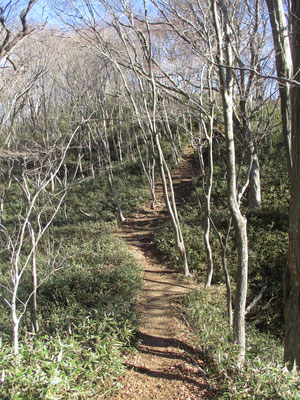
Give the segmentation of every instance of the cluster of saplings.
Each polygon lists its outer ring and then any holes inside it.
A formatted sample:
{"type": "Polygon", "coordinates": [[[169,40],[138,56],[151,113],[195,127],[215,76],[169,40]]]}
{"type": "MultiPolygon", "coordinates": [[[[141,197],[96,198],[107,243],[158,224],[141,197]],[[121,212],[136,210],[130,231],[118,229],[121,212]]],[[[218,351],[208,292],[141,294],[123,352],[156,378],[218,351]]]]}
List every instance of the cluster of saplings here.
{"type": "MultiPolygon", "coordinates": [[[[105,171],[95,179],[88,176],[74,181],[65,198],[65,204],[58,211],[55,219],[33,249],[32,237],[27,232],[23,241],[17,271],[12,263],[15,249],[7,247],[1,254],[1,348],[1,398],[5,399],[78,398],[87,398],[101,394],[110,397],[111,391],[118,388],[117,378],[124,370],[121,357],[131,347],[138,321],[138,316],[135,310],[136,300],[140,286],[140,270],[123,241],[113,235],[117,211],[105,171]],[[13,334],[12,301],[15,273],[19,271],[15,314],[19,320],[17,349],[13,334]],[[34,276],[36,280],[36,291],[34,291],[34,276]]],[[[6,192],[2,225],[2,241],[9,233],[11,242],[16,248],[20,243],[20,233],[26,217],[20,213],[27,209],[24,196],[17,184],[13,183],[6,192]]],[[[132,213],[148,196],[147,190],[140,186],[140,175],[134,175],[125,183],[125,176],[137,166],[125,164],[117,174],[116,181],[125,213],[132,213]]],[[[46,190],[30,217],[30,227],[37,237],[41,228],[53,212],[53,204],[49,204],[49,194],[46,190]],[[42,207],[44,214],[36,213],[42,207]]],[[[51,196],[59,196],[60,189],[52,193],[50,187],[51,196]]],[[[22,179],[16,172],[15,179],[22,179]]]]}

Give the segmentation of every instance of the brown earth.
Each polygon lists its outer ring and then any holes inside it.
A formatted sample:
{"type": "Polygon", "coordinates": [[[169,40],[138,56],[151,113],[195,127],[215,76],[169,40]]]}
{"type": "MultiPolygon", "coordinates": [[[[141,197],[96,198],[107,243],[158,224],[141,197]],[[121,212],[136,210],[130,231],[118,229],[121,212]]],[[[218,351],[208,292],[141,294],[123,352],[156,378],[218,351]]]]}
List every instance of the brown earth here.
{"type": "MultiPolygon", "coordinates": [[[[137,351],[126,358],[127,373],[120,380],[123,389],[113,398],[117,400],[151,400],[185,400],[208,399],[216,398],[216,390],[209,382],[205,372],[205,362],[201,354],[201,350],[193,345],[192,336],[187,329],[180,312],[180,303],[184,295],[196,286],[196,282],[178,276],[178,272],[158,261],[154,254],[151,242],[153,235],[167,218],[167,214],[164,205],[161,185],[158,181],[156,192],[157,196],[157,202],[155,210],[146,207],[138,214],[127,219],[117,231],[116,235],[123,238],[127,241],[134,256],[143,269],[143,288],[139,300],[139,307],[141,314],[141,320],[138,333],[138,342],[137,351]]],[[[176,201],[179,205],[188,197],[192,190],[191,172],[188,161],[195,162],[195,156],[191,150],[173,174],[176,201]]]]}

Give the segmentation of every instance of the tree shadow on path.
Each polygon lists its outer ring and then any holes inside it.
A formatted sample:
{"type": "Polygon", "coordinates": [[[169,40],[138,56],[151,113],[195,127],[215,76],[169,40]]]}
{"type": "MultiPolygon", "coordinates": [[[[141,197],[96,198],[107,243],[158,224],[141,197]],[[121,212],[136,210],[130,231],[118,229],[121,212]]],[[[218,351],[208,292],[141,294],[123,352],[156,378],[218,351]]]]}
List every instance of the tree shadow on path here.
{"type": "Polygon", "coordinates": [[[151,356],[168,359],[179,360],[178,364],[175,363],[172,369],[156,368],[147,368],[147,366],[139,366],[128,363],[126,364],[127,368],[131,369],[140,374],[143,374],[153,378],[164,379],[171,381],[179,381],[191,384],[202,391],[210,391],[210,398],[218,398],[216,392],[205,379],[206,375],[205,371],[197,364],[199,360],[204,360],[204,355],[201,350],[196,349],[183,341],[173,338],[168,338],[146,334],[138,331],[137,338],[139,341],[139,352],[151,356]]]}

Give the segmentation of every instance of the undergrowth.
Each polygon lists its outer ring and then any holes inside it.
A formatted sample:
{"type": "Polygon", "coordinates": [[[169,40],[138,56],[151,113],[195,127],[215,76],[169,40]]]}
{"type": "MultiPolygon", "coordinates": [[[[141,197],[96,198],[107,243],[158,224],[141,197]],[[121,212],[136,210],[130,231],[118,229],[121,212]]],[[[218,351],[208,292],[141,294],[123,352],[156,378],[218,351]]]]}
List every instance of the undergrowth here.
{"type": "MultiPolygon", "coordinates": [[[[117,376],[125,371],[120,357],[131,347],[138,320],[135,308],[137,294],[140,287],[140,271],[134,260],[128,253],[127,248],[123,241],[112,236],[112,227],[103,223],[86,223],[76,226],[72,225],[56,228],[54,232],[65,240],[60,252],[69,252],[69,256],[56,272],[51,274],[39,289],[38,295],[40,331],[36,334],[29,332],[30,328],[24,321],[21,332],[21,346],[19,355],[14,358],[10,345],[10,332],[2,330],[3,340],[0,353],[1,399],[25,400],[38,399],[85,399],[97,394],[104,396],[118,387],[117,376]]],[[[2,323],[9,326],[9,311],[2,305],[2,323]]],[[[26,292],[26,279],[21,292],[26,292]]]]}
{"type": "MultiPolygon", "coordinates": [[[[41,240],[36,253],[38,274],[38,316],[39,330],[36,334],[31,327],[30,305],[21,320],[20,331],[20,345],[18,357],[13,355],[10,308],[4,302],[0,303],[1,320],[0,325],[1,336],[0,357],[0,398],[4,400],[41,400],[110,398],[112,391],[119,389],[118,376],[124,372],[122,356],[132,348],[138,323],[138,315],[136,311],[136,298],[141,285],[140,270],[130,253],[124,241],[115,237],[113,231],[116,225],[116,208],[104,174],[93,179],[89,177],[73,182],[71,189],[53,224],[41,240]]],[[[149,197],[149,192],[142,181],[136,164],[127,162],[115,168],[115,187],[125,215],[135,211],[149,197]]],[[[30,266],[23,274],[18,293],[18,309],[21,313],[24,302],[30,294],[32,285],[30,266]]],[[[0,261],[1,265],[0,284],[7,285],[10,280],[8,253],[2,251],[0,261]]],[[[8,194],[11,210],[18,209],[20,194],[13,189],[8,194]]],[[[5,223],[8,229],[13,229],[15,223],[14,214],[5,215],[5,223]]],[[[30,238],[26,238],[22,252],[26,255],[30,250],[30,238]]],[[[46,204],[45,211],[52,205],[46,204]]],[[[2,295],[8,296],[4,290],[2,295]]]]}
{"type": "MultiPolygon", "coordinates": [[[[242,199],[242,212],[247,218],[249,246],[249,280],[247,306],[258,295],[264,286],[264,291],[261,299],[247,315],[247,358],[244,370],[240,372],[235,369],[237,349],[233,342],[232,330],[227,321],[225,286],[221,260],[221,248],[215,230],[211,228],[210,241],[213,253],[214,266],[213,285],[210,289],[200,289],[187,296],[184,306],[187,319],[199,337],[200,345],[207,357],[213,361],[215,376],[223,376],[223,392],[220,398],[229,399],[300,399],[299,376],[288,373],[283,365],[283,330],[284,326],[282,277],[287,260],[288,236],[288,182],[286,168],[282,151],[282,137],[275,136],[272,147],[263,144],[259,147],[262,164],[261,175],[263,202],[261,208],[255,211],[247,209],[247,196],[242,199]]],[[[203,190],[199,178],[194,191],[180,210],[180,217],[190,269],[200,284],[204,284],[207,266],[203,235],[204,210],[199,205],[199,201],[204,204],[203,190]]],[[[225,156],[222,147],[215,155],[214,182],[212,193],[211,211],[212,219],[223,240],[228,226],[229,214],[227,206],[226,193],[225,156]]],[[[181,260],[176,248],[171,224],[167,223],[155,236],[154,243],[164,260],[180,270],[181,260]]],[[[226,260],[229,271],[234,299],[235,279],[237,268],[237,251],[233,227],[228,238],[226,260]]]]}
{"type": "MultiPolygon", "coordinates": [[[[282,138],[275,136],[272,148],[261,145],[261,157],[262,161],[261,178],[263,193],[263,200],[262,207],[254,211],[247,208],[247,197],[243,196],[242,211],[247,218],[247,225],[249,245],[249,271],[248,304],[259,294],[262,287],[266,287],[262,299],[248,315],[248,320],[255,324],[261,332],[273,334],[282,339],[284,322],[283,311],[283,293],[282,282],[284,270],[287,262],[288,234],[288,181],[285,163],[282,153],[282,138]]],[[[189,266],[199,282],[204,283],[207,269],[206,253],[203,239],[204,211],[199,205],[199,199],[204,205],[203,191],[200,180],[190,197],[186,199],[186,204],[180,210],[180,217],[187,254],[189,266]]],[[[220,235],[224,239],[230,217],[227,205],[226,194],[226,179],[224,174],[225,158],[222,147],[219,156],[215,155],[214,182],[211,203],[211,218],[220,235]]],[[[176,248],[171,224],[167,223],[155,236],[154,243],[164,260],[181,269],[181,259],[176,248]]],[[[221,257],[221,247],[215,230],[211,226],[210,241],[213,254],[214,267],[213,284],[224,284],[221,257]]],[[[233,289],[237,266],[237,251],[233,227],[231,229],[227,246],[226,258],[233,289]]]]}
{"type": "MultiPolygon", "coordinates": [[[[117,218],[117,206],[114,201],[107,179],[106,171],[102,171],[100,175],[94,178],[88,177],[77,181],[71,186],[66,199],[66,212],[61,208],[59,215],[56,220],[56,224],[64,224],[67,216],[68,222],[77,223],[80,221],[109,221],[114,222],[117,218]]],[[[134,162],[125,161],[121,164],[113,164],[114,187],[125,218],[143,205],[150,197],[149,190],[147,186],[146,180],[142,175],[138,161],[134,162]]]]}
{"type": "Polygon", "coordinates": [[[259,332],[252,326],[248,324],[247,333],[247,351],[245,365],[243,371],[235,368],[236,362],[237,348],[232,339],[232,330],[228,322],[226,307],[226,295],[224,286],[213,286],[208,289],[200,288],[186,296],[184,306],[185,317],[198,339],[198,343],[208,361],[209,377],[216,380],[221,387],[218,398],[223,399],[276,399],[295,400],[300,398],[300,383],[299,374],[290,372],[282,366],[282,347],[277,338],[259,332]]]}
{"type": "Polygon", "coordinates": [[[39,336],[38,338],[28,339],[26,343],[21,346],[19,355],[16,359],[6,346],[0,350],[1,357],[0,366],[2,373],[1,391],[3,400],[66,399],[87,399],[100,394],[104,397],[117,387],[116,377],[124,371],[120,355],[124,344],[118,334],[118,330],[114,323],[113,318],[105,317],[101,321],[85,318],[84,322],[81,327],[82,331],[75,334],[70,333],[63,338],[51,336],[39,336]]]}

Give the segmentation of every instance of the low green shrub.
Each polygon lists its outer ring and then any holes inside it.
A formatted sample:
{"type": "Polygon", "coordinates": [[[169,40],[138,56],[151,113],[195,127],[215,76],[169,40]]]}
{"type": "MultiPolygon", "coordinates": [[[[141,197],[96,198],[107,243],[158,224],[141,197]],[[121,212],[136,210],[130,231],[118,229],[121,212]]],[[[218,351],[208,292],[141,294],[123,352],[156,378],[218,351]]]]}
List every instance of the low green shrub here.
{"type": "MultiPolygon", "coordinates": [[[[38,289],[38,315],[40,330],[36,335],[30,332],[30,316],[26,314],[21,321],[20,340],[20,353],[16,358],[12,354],[9,309],[1,304],[2,322],[0,326],[3,342],[0,351],[0,381],[1,399],[25,400],[44,399],[86,399],[100,396],[104,397],[118,388],[117,377],[124,372],[121,356],[131,347],[138,321],[136,309],[136,298],[141,285],[140,269],[128,251],[126,244],[120,239],[113,236],[111,224],[90,222],[74,225],[57,226],[51,231],[58,243],[63,238],[58,256],[63,261],[58,270],[52,272],[38,289]]],[[[30,291],[30,273],[22,282],[20,294],[26,297],[30,291]]],[[[48,265],[39,264],[39,273],[46,277],[48,265]]],[[[40,251],[47,245],[42,243],[40,251]]],[[[38,260],[44,259],[38,255],[38,260]]]]}
{"type": "MultiPolygon", "coordinates": [[[[201,215],[196,204],[192,202],[186,204],[184,208],[180,210],[181,222],[181,226],[186,248],[189,266],[193,274],[199,282],[204,282],[206,274],[207,265],[206,254],[203,235],[202,221],[203,215],[201,215]]],[[[173,230],[171,223],[166,223],[162,229],[154,235],[153,243],[162,258],[168,263],[178,269],[182,269],[182,262],[178,251],[175,244],[175,240],[173,230]]],[[[213,276],[213,283],[222,283],[224,279],[221,264],[221,252],[219,243],[216,235],[212,229],[211,232],[210,241],[213,252],[213,256],[215,263],[215,268],[213,276]]],[[[236,266],[235,260],[236,250],[231,236],[228,243],[227,260],[232,269],[233,274],[236,266]]],[[[224,228],[229,219],[226,219],[227,214],[223,212],[216,214],[215,222],[224,228]]]]}
{"type": "MultiPolygon", "coordinates": [[[[66,208],[61,208],[58,218],[56,220],[56,224],[63,225],[68,222],[74,224],[77,222],[94,221],[107,221],[114,222],[117,218],[117,206],[114,201],[107,179],[107,173],[103,170],[100,175],[95,178],[88,177],[80,181],[75,181],[70,190],[65,200],[66,208]]],[[[125,217],[137,211],[150,196],[150,192],[145,177],[143,176],[138,162],[127,161],[120,164],[113,164],[114,187],[124,215],[125,217]]]]}
{"type": "MultiPolygon", "coordinates": [[[[77,326],[81,324],[83,319],[89,317],[93,319],[101,320],[106,315],[111,316],[119,325],[120,333],[124,324],[127,319],[134,321],[136,317],[134,309],[136,298],[140,285],[139,269],[133,260],[128,256],[124,257],[121,241],[116,238],[112,237],[110,242],[102,238],[103,246],[102,252],[96,245],[93,252],[91,248],[91,242],[81,248],[80,253],[72,258],[68,265],[61,269],[57,275],[53,275],[40,287],[39,294],[40,311],[46,324],[46,330],[61,334],[70,330],[77,330],[77,326]]],[[[101,248],[101,239],[99,239],[100,244],[101,248]]]]}
{"type": "Polygon", "coordinates": [[[118,387],[117,376],[125,371],[121,359],[121,352],[123,344],[118,335],[118,328],[114,326],[114,320],[105,317],[102,322],[85,319],[81,328],[81,332],[69,335],[64,338],[49,336],[29,339],[26,344],[21,345],[19,356],[14,357],[8,347],[3,346],[0,350],[1,400],[32,400],[87,399],[97,395],[105,396],[118,387]]]}
{"type": "Polygon", "coordinates": [[[261,291],[262,286],[266,285],[266,289],[264,293],[263,298],[249,314],[247,317],[251,321],[263,332],[270,332],[282,339],[284,334],[283,329],[284,325],[283,306],[283,276],[287,261],[288,235],[288,211],[286,206],[279,209],[262,209],[256,212],[249,213],[248,218],[249,254],[249,302],[261,291]]]}
{"type": "Polygon", "coordinates": [[[247,330],[247,354],[244,368],[241,372],[235,368],[236,362],[237,349],[232,339],[232,331],[229,325],[226,313],[226,299],[225,288],[213,286],[207,289],[199,288],[186,296],[184,304],[184,315],[198,338],[198,343],[210,363],[210,377],[214,376],[222,384],[218,399],[278,399],[295,400],[300,398],[300,384],[299,373],[290,373],[282,366],[283,352],[281,343],[274,337],[263,334],[250,325],[247,330]]]}
{"type": "MultiPolygon", "coordinates": [[[[264,333],[269,332],[283,341],[284,316],[283,303],[283,290],[282,283],[284,270],[287,262],[288,234],[288,180],[283,151],[282,136],[275,133],[272,145],[261,143],[260,148],[262,193],[262,207],[257,210],[247,210],[247,191],[242,199],[241,206],[242,212],[247,218],[247,225],[249,245],[249,269],[248,304],[259,294],[262,288],[266,286],[262,298],[246,317],[264,333]]],[[[203,236],[203,230],[205,214],[203,207],[199,207],[199,199],[204,207],[205,201],[201,179],[199,172],[195,189],[179,212],[183,235],[190,269],[199,282],[204,283],[206,278],[207,262],[203,236]]],[[[230,216],[229,213],[226,192],[226,177],[224,144],[220,143],[219,152],[216,152],[214,159],[214,184],[212,189],[211,208],[211,215],[212,221],[210,235],[210,241],[214,263],[213,284],[224,284],[222,265],[222,251],[213,223],[224,242],[230,216]]],[[[175,245],[173,230],[171,224],[167,223],[155,236],[154,243],[163,259],[181,270],[181,260],[175,245]]],[[[234,294],[237,265],[237,251],[234,230],[232,225],[227,246],[226,260],[234,294]]]]}

